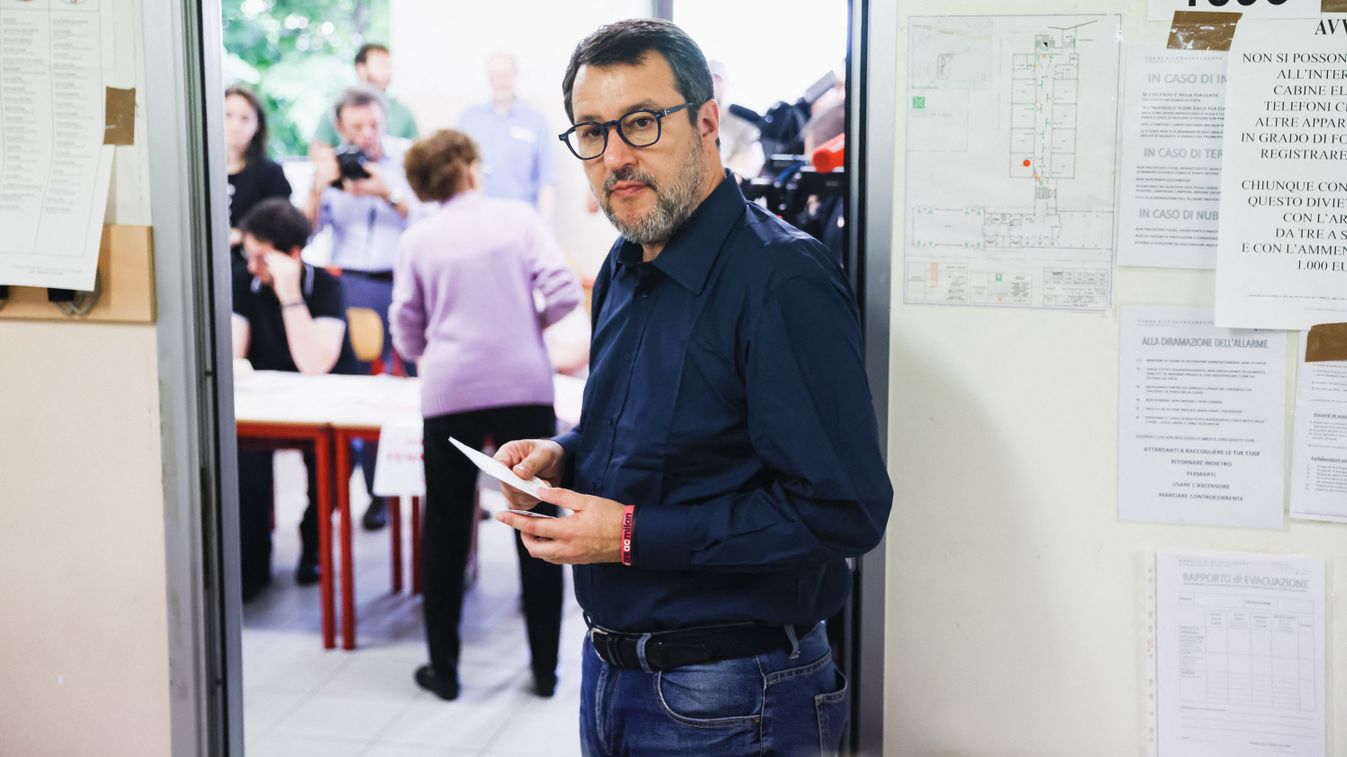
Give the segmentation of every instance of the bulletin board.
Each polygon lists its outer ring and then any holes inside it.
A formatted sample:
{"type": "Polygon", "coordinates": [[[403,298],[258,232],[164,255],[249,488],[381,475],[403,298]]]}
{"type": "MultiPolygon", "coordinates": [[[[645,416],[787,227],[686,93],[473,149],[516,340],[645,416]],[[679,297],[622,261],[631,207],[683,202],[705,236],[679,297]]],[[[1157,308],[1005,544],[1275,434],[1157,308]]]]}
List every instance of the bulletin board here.
{"type": "MultiPolygon", "coordinates": [[[[1315,556],[1325,560],[1327,590],[1326,755],[1347,751],[1347,716],[1341,715],[1341,688],[1347,681],[1347,635],[1341,622],[1347,603],[1334,589],[1347,581],[1347,525],[1287,519],[1281,528],[1206,527],[1122,522],[1118,516],[1120,308],[1136,305],[1214,306],[1214,271],[1109,266],[1108,297],[1100,303],[1087,276],[1062,307],[989,307],[933,305],[913,300],[904,289],[913,272],[903,264],[913,220],[906,215],[910,176],[906,150],[919,95],[909,91],[909,50],[913,18],[958,15],[1046,14],[1075,17],[1117,15],[1124,63],[1134,41],[1165,45],[1171,24],[1148,20],[1147,0],[909,2],[899,3],[896,148],[893,263],[889,445],[895,500],[888,540],[885,754],[903,755],[1090,756],[1154,754],[1154,665],[1148,627],[1154,605],[1147,582],[1157,551],[1241,552],[1315,556]]],[[[1291,333],[1286,350],[1288,469],[1298,342],[1291,333]]],[[[1118,98],[1115,124],[1090,124],[1122,138],[1122,75],[1111,85],[1118,98]]],[[[1029,296],[1012,281],[997,281],[1003,296],[1029,296]]]]}

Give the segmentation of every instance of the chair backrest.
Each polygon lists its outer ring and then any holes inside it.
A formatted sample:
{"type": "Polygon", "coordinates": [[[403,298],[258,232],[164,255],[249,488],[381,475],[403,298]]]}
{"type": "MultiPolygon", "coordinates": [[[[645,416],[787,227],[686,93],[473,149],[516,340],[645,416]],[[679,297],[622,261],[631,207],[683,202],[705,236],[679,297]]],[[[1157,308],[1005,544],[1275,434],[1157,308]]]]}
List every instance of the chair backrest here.
{"type": "Polygon", "coordinates": [[[350,343],[357,359],[362,362],[373,362],[379,359],[382,354],[385,335],[382,323],[377,313],[373,309],[362,307],[350,307],[346,310],[350,343]]]}

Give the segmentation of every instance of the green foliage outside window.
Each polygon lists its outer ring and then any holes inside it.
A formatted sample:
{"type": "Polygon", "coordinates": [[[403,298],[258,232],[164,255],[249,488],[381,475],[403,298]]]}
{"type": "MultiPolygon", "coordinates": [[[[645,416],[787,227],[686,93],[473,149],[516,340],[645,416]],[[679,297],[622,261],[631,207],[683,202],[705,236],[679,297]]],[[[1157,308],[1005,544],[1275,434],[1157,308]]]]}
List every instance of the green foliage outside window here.
{"type": "Polygon", "coordinates": [[[389,25],[388,0],[226,0],[223,9],[224,67],[225,87],[240,82],[255,91],[264,105],[270,132],[270,151],[274,157],[305,156],[309,139],[341,90],[355,82],[353,59],[360,46],[367,42],[388,43],[389,25]]]}

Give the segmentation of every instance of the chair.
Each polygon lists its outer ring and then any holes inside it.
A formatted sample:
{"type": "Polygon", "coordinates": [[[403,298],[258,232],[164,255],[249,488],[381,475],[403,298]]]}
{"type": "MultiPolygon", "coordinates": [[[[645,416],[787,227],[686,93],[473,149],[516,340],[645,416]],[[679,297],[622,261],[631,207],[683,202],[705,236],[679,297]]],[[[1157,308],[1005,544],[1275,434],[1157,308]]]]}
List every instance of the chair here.
{"type": "MultiPolygon", "coordinates": [[[[346,312],[348,324],[349,340],[356,357],[359,361],[367,363],[380,363],[385,337],[383,325],[378,313],[372,309],[363,307],[349,307],[346,312]]],[[[377,373],[382,372],[377,368],[371,371],[377,373]]]]}

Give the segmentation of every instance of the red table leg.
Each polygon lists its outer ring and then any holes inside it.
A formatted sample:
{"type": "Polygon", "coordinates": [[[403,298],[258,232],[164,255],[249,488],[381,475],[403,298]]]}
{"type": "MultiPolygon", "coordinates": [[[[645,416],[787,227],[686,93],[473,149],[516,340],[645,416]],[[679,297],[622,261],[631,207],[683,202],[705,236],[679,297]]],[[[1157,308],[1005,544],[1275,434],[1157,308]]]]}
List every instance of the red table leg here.
{"type": "Polygon", "coordinates": [[[340,517],[341,561],[341,617],[343,648],[347,650],[355,650],[355,627],[354,580],[349,482],[350,478],[350,436],[338,429],[334,435],[335,452],[334,456],[337,473],[337,503],[340,517]]]}
{"type": "Polygon", "coordinates": [[[396,594],[402,592],[402,532],[401,509],[401,497],[388,497],[387,502],[391,521],[392,555],[392,592],[396,594]]]}
{"type": "Polygon", "coordinates": [[[412,594],[421,594],[421,528],[420,497],[412,496],[411,501],[411,549],[412,563],[411,572],[412,594]]]}
{"type": "Polygon", "coordinates": [[[319,509],[318,528],[320,550],[321,592],[321,616],[323,643],[325,649],[335,648],[333,569],[331,522],[333,473],[331,463],[331,439],[327,431],[320,431],[314,439],[315,474],[319,509]]]}

